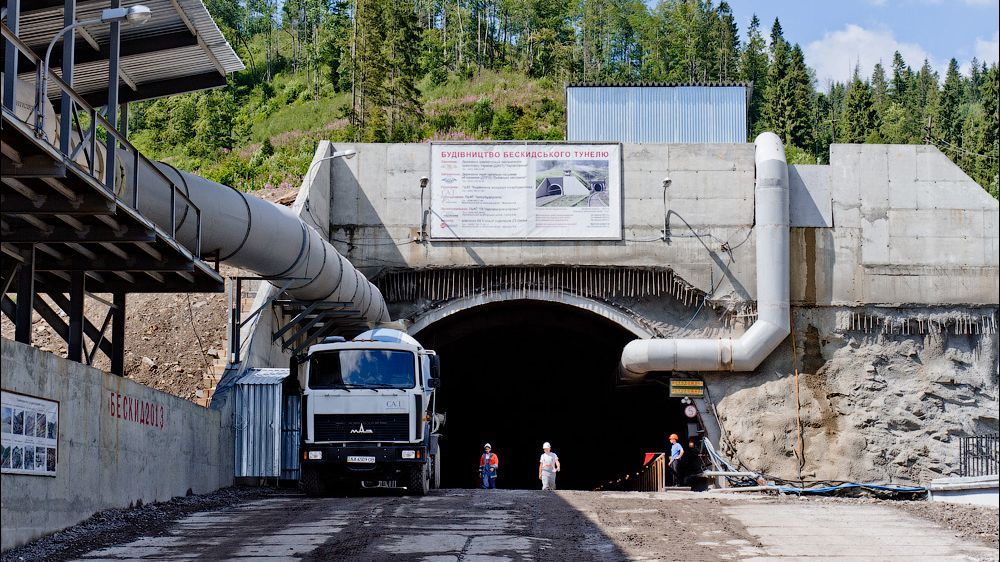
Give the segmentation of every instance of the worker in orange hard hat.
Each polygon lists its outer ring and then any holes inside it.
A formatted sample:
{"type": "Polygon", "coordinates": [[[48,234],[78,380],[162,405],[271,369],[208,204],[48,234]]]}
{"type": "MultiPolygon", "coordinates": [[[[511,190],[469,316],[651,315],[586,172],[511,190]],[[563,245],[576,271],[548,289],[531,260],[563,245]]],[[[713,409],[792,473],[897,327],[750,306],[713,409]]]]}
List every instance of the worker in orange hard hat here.
{"type": "Polygon", "coordinates": [[[679,436],[675,433],[669,435],[670,449],[670,453],[668,462],[668,466],[671,474],[672,486],[679,486],[681,482],[680,473],[680,468],[681,460],[684,455],[684,448],[679,442],[679,436]]]}
{"type": "Polygon", "coordinates": [[[482,479],[482,485],[483,489],[496,489],[497,470],[499,463],[497,453],[493,453],[490,443],[486,443],[483,448],[483,453],[480,458],[479,468],[482,479]]]}

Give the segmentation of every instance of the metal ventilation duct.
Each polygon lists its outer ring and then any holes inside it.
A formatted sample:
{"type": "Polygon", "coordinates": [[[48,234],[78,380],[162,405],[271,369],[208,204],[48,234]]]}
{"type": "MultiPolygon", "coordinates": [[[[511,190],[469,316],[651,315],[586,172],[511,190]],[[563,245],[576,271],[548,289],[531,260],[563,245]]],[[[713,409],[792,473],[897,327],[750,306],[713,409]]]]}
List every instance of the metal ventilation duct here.
{"type": "MultiPolygon", "coordinates": [[[[181,171],[159,161],[154,167],[141,164],[138,173],[138,186],[151,186],[164,182],[161,173],[181,187],[201,213],[201,255],[217,254],[222,262],[255,272],[297,299],[309,301],[330,301],[351,303],[367,321],[374,323],[390,321],[390,316],[380,291],[312,227],[303,222],[291,209],[271,203],[193,174],[181,171]]],[[[177,241],[192,250],[200,242],[193,210],[181,197],[174,200],[175,215],[171,215],[171,189],[144,189],[139,193],[137,206],[141,213],[169,231],[172,220],[177,222],[177,241]]],[[[135,206],[134,194],[121,193],[120,198],[135,206]]],[[[130,159],[125,159],[125,173],[132,173],[130,159]]]]}
{"type": "Polygon", "coordinates": [[[704,339],[655,339],[635,340],[626,345],[621,357],[622,376],[627,379],[641,379],[650,371],[752,371],[790,334],[789,301],[789,252],[788,173],[782,142],[775,133],[764,132],[755,139],[756,151],[755,225],[758,319],[740,338],[704,339]]]}

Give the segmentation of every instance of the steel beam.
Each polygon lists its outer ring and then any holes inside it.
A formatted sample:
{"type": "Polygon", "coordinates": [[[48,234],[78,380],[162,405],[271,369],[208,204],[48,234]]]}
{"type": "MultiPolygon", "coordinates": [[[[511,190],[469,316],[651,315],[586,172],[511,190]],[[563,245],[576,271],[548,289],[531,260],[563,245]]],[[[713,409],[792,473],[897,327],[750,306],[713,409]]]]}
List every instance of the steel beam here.
{"type": "Polygon", "coordinates": [[[194,271],[194,262],[185,258],[167,257],[158,260],[147,256],[137,255],[128,259],[99,257],[95,259],[75,256],[58,259],[49,257],[39,258],[36,262],[36,271],[69,271],[73,272],[106,271],[150,272],[171,271],[194,271]]]}
{"type": "MultiPolygon", "coordinates": [[[[3,106],[13,112],[16,96],[16,84],[17,80],[19,51],[12,45],[5,42],[4,55],[3,96],[2,100],[3,106]]],[[[6,24],[16,37],[20,35],[20,0],[6,0],[7,13],[6,24]]]]}
{"type": "Polygon", "coordinates": [[[55,214],[78,215],[114,214],[117,206],[113,200],[102,198],[91,198],[78,202],[73,202],[61,197],[49,197],[43,196],[33,200],[25,197],[10,190],[3,190],[0,199],[2,203],[2,210],[3,214],[50,215],[55,214]]]}
{"type": "Polygon", "coordinates": [[[111,358],[111,373],[124,377],[124,359],[126,312],[126,294],[123,292],[115,292],[112,296],[114,309],[112,319],[112,326],[111,341],[112,349],[111,358]]]}
{"type": "MultiPolygon", "coordinates": [[[[105,116],[108,122],[117,130],[118,126],[117,116],[119,84],[120,54],[121,41],[120,22],[115,21],[110,24],[109,38],[108,83],[105,116]]],[[[118,148],[118,142],[109,134],[106,149],[105,185],[113,191],[115,190],[116,164],[116,152],[118,148]]],[[[122,0],[111,0],[109,8],[113,9],[120,8],[122,0]]]]}
{"type": "Polygon", "coordinates": [[[107,243],[140,242],[152,242],[156,240],[155,234],[152,230],[142,229],[130,229],[116,230],[106,226],[86,225],[82,230],[66,227],[52,227],[46,231],[41,231],[32,227],[25,227],[3,232],[3,241],[13,243],[73,243],[84,244],[107,243]]]}
{"type": "Polygon", "coordinates": [[[17,272],[18,280],[16,317],[15,322],[15,341],[29,345],[31,344],[32,330],[31,325],[34,295],[34,246],[32,246],[23,254],[24,260],[17,272]]]}
{"type": "Polygon", "coordinates": [[[85,273],[81,271],[73,271],[71,275],[69,298],[69,308],[67,312],[69,317],[69,328],[67,336],[67,344],[68,348],[67,359],[82,363],[83,355],[83,335],[84,311],[85,273]]]}
{"type": "MultiPolygon", "coordinates": [[[[60,149],[63,154],[70,154],[71,149],[73,101],[69,96],[63,96],[61,101],[60,126],[60,149]]],[[[76,31],[72,29],[68,38],[64,34],[62,56],[58,64],[62,65],[62,80],[71,87],[73,86],[73,69],[75,61],[75,41],[76,31]]],[[[63,16],[63,26],[68,27],[76,22],[76,0],[64,0],[63,16]]],[[[57,63],[50,62],[53,68],[57,63]]]]}

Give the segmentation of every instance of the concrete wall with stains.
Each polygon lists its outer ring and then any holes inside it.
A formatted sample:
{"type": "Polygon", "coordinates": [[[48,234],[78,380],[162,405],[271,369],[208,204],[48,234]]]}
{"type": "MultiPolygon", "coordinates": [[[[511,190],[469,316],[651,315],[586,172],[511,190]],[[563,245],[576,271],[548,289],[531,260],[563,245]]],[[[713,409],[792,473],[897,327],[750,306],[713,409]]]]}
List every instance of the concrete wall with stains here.
{"type": "Polygon", "coordinates": [[[59,402],[58,455],[55,477],[14,474],[2,474],[2,546],[4,550],[82,521],[100,510],[166,500],[191,493],[205,493],[233,484],[233,437],[231,417],[125,379],[4,338],[2,342],[2,390],[59,402]]]}

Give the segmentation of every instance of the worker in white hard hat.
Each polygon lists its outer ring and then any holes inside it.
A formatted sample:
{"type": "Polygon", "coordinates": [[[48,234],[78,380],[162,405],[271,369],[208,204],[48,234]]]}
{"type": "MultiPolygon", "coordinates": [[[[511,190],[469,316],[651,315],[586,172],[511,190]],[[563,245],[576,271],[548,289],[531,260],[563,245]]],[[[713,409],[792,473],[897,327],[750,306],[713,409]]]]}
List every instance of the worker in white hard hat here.
{"type": "Polygon", "coordinates": [[[483,448],[483,453],[480,458],[479,468],[482,480],[482,485],[483,489],[496,489],[497,472],[499,464],[498,457],[492,450],[491,443],[486,443],[483,448]]]}
{"type": "Polygon", "coordinates": [[[540,459],[538,474],[542,484],[542,490],[556,490],[556,473],[561,470],[561,465],[558,457],[555,453],[551,451],[551,445],[548,441],[542,444],[543,452],[540,459]]]}

